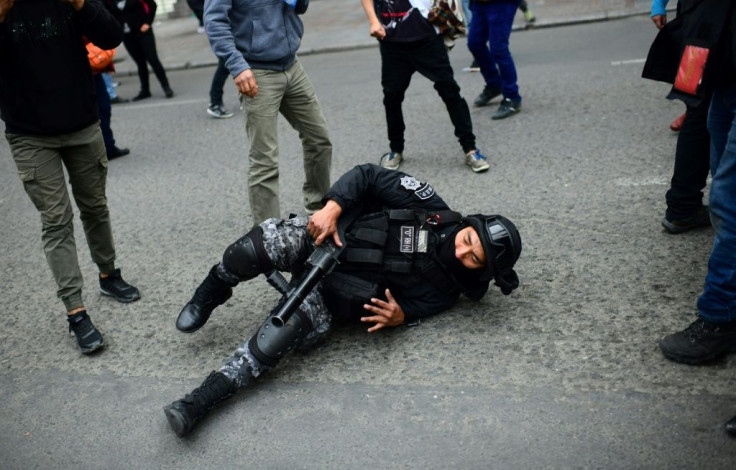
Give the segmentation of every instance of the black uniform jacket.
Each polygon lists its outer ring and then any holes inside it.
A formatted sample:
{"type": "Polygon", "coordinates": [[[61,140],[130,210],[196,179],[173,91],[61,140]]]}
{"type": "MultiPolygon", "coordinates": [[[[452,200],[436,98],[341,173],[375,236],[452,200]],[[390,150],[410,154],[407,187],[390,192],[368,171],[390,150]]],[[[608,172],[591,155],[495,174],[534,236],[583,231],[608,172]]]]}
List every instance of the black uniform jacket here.
{"type": "MultiPolygon", "coordinates": [[[[387,209],[420,209],[428,211],[449,210],[447,204],[434,190],[432,186],[400,171],[388,170],[372,164],[366,164],[355,167],[346,173],[336,182],[325,196],[324,201],[332,199],[343,208],[343,213],[358,206],[361,214],[367,214],[387,209]]],[[[451,307],[458,300],[459,292],[453,295],[442,292],[425,279],[405,275],[400,276],[388,276],[385,280],[388,288],[405,313],[407,323],[419,318],[436,314],[451,307]]]]}

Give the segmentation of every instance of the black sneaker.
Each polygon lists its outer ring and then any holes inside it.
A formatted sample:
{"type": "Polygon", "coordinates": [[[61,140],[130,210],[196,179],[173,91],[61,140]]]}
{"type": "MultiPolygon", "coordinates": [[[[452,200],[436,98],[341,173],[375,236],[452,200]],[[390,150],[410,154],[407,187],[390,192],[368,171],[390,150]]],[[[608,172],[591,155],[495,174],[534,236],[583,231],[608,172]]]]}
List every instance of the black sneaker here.
{"type": "Polygon", "coordinates": [[[69,315],[67,319],[69,326],[70,335],[75,335],[77,340],[78,345],[82,353],[88,354],[103,347],[103,338],[100,332],[94,326],[85,309],[73,315],[69,315]]]}
{"type": "Polygon", "coordinates": [[[131,151],[127,148],[119,148],[116,146],[114,146],[107,150],[107,156],[108,160],[128,155],[131,151]]]}
{"type": "Polygon", "coordinates": [[[166,86],[167,87],[163,87],[163,90],[167,99],[170,98],[171,98],[174,96],[174,92],[173,91],[170,87],[166,86]]]}
{"type": "Polygon", "coordinates": [[[138,101],[152,97],[150,91],[145,91],[141,90],[135,97],[133,97],[131,101],[135,102],[138,101]]]}
{"type": "Polygon", "coordinates": [[[661,339],[659,343],[660,348],[666,357],[674,361],[693,365],[711,361],[731,352],[736,352],[736,322],[716,323],[705,321],[700,317],[685,330],[667,336],[661,339]]]}
{"type": "Polygon", "coordinates": [[[666,216],[662,221],[662,225],[666,230],[668,232],[672,234],[677,234],[698,228],[711,226],[709,210],[708,206],[701,206],[695,214],[687,218],[675,220],[668,220],[666,216]]]}
{"type": "Polygon", "coordinates": [[[120,269],[115,269],[105,278],[99,278],[100,290],[103,295],[111,296],[116,300],[123,303],[128,303],[140,299],[140,293],[137,288],[129,284],[122,279],[120,269]]]}
{"type": "Polygon", "coordinates": [[[494,120],[504,119],[514,114],[518,113],[521,109],[521,102],[512,100],[508,98],[504,98],[495,114],[491,117],[494,120]]]}
{"type": "Polygon", "coordinates": [[[474,105],[477,107],[481,107],[486,105],[493,99],[498,96],[503,92],[498,88],[493,88],[486,85],[483,90],[474,101],[474,105]]]}

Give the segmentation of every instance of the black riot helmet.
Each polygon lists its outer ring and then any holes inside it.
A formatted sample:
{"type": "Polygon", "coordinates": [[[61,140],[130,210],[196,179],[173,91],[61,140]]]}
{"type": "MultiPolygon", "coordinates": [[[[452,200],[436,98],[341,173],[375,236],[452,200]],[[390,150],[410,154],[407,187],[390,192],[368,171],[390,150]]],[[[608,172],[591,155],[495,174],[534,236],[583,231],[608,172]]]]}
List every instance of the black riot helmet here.
{"type": "Polygon", "coordinates": [[[495,215],[474,214],[466,217],[462,220],[473,227],[479,235],[486,257],[486,265],[483,277],[488,280],[493,279],[495,284],[499,287],[504,295],[510,294],[519,284],[519,279],[513,267],[520,255],[522,248],[521,238],[514,224],[503,216],[495,215]]]}

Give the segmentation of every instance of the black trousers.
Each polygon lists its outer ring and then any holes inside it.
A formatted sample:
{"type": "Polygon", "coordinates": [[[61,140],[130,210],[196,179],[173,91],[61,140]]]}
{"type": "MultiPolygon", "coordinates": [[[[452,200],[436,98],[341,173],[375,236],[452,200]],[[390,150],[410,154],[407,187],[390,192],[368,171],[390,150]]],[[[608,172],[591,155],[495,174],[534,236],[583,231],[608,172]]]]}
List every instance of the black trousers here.
{"type": "Polygon", "coordinates": [[[217,67],[213,75],[210,90],[210,105],[223,105],[223,89],[229,75],[230,75],[229,71],[225,65],[225,61],[221,58],[219,58],[217,67]]]}
{"type": "Polygon", "coordinates": [[[198,20],[200,26],[204,26],[203,20],[204,0],[187,0],[188,5],[195,15],[198,20]]]}
{"type": "Polygon", "coordinates": [[[702,205],[703,191],[709,171],[710,147],[710,137],[707,127],[707,118],[712,94],[709,94],[697,107],[687,106],[686,116],[679,133],[677,142],[674,169],[670,188],[666,194],[667,209],[666,216],[668,220],[680,220],[692,216],[702,205]]]}
{"type": "Polygon", "coordinates": [[[157,53],[153,29],[149,28],[145,33],[135,32],[124,34],[123,42],[126,49],[137,65],[138,73],[141,85],[141,91],[150,92],[149,74],[147,64],[150,64],[158,80],[163,88],[169,88],[169,83],[164,68],[159,59],[157,53]]]}
{"type": "Polygon", "coordinates": [[[476,148],[469,108],[465,100],[460,93],[460,88],[456,82],[442,36],[437,35],[427,39],[408,43],[379,41],[382,63],[382,83],[390,149],[394,152],[403,152],[405,126],[402,109],[402,103],[414,72],[418,72],[433,82],[435,89],[445,104],[455,131],[455,135],[466,153],[476,148]]]}

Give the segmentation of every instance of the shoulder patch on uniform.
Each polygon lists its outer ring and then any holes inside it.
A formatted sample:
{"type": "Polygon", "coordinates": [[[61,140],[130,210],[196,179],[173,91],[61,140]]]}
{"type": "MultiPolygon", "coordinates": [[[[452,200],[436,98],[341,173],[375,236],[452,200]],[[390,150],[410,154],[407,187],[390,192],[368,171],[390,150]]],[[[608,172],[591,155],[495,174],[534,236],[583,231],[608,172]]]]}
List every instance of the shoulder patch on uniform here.
{"type": "Polygon", "coordinates": [[[423,183],[411,176],[405,176],[400,179],[400,184],[404,189],[408,191],[413,192],[416,197],[421,200],[425,200],[431,197],[435,194],[433,187],[427,183],[423,183]]]}
{"type": "Polygon", "coordinates": [[[425,183],[425,184],[415,191],[415,196],[422,200],[425,200],[431,197],[435,194],[433,187],[427,183],[425,183]]]}
{"type": "Polygon", "coordinates": [[[411,176],[405,176],[400,179],[401,186],[410,191],[416,191],[422,184],[415,178],[411,176]]]}

